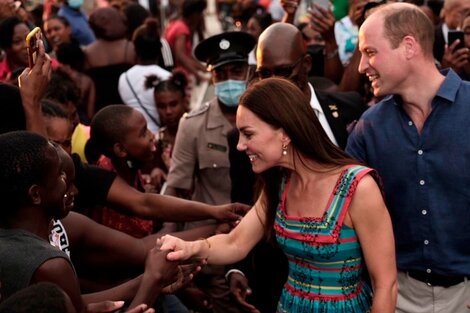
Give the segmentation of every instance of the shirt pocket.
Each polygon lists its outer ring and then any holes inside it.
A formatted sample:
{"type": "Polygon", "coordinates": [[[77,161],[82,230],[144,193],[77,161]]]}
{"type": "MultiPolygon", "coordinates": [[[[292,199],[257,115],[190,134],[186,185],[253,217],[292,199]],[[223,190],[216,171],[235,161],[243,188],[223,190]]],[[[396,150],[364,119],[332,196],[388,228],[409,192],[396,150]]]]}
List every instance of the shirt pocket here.
{"type": "Polygon", "coordinates": [[[222,143],[213,141],[206,141],[202,144],[201,144],[198,150],[199,158],[199,169],[201,170],[206,169],[229,168],[230,164],[228,156],[228,151],[229,147],[227,142],[222,143]]]}

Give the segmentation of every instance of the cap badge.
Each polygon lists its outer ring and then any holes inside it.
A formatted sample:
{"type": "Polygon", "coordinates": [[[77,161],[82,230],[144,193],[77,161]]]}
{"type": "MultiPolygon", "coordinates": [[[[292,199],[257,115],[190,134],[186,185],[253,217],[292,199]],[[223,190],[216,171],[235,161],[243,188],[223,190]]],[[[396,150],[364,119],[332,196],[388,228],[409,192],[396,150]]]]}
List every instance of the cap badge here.
{"type": "Polygon", "coordinates": [[[224,39],[222,39],[219,44],[220,49],[225,50],[229,49],[230,45],[230,42],[228,40],[224,39]]]}

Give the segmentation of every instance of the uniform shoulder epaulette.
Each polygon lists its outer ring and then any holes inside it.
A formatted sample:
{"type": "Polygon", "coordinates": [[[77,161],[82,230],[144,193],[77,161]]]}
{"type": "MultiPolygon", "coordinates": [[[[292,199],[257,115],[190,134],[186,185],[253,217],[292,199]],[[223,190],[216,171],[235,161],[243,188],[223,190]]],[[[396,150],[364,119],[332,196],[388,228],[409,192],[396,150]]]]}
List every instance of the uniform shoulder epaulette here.
{"type": "Polygon", "coordinates": [[[185,115],[185,118],[189,118],[200,115],[205,112],[209,109],[209,103],[207,102],[208,103],[201,104],[200,107],[193,110],[185,115]]]}

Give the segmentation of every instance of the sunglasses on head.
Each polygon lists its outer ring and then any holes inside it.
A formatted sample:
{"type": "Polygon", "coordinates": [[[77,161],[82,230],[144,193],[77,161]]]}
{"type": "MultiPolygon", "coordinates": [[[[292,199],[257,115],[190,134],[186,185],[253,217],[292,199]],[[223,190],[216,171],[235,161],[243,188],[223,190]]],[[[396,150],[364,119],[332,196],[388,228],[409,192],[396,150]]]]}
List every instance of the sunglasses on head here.
{"type": "Polygon", "coordinates": [[[265,79],[270,77],[275,76],[286,78],[291,78],[294,70],[297,66],[303,59],[304,55],[302,55],[298,60],[291,65],[288,65],[279,67],[272,70],[270,69],[260,68],[256,70],[256,73],[260,79],[265,79]]]}

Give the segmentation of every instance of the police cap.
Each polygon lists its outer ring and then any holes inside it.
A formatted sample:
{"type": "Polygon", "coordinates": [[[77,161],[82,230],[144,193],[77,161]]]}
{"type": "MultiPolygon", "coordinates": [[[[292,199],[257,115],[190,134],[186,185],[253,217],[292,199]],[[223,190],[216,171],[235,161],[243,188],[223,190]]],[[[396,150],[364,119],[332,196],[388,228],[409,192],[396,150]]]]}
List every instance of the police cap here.
{"type": "Polygon", "coordinates": [[[245,32],[237,31],[232,32],[226,32],[208,38],[200,42],[196,47],[194,51],[194,55],[198,60],[207,64],[209,71],[224,64],[235,62],[247,62],[249,52],[254,48],[256,41],[253,36],[245,32]]]}

